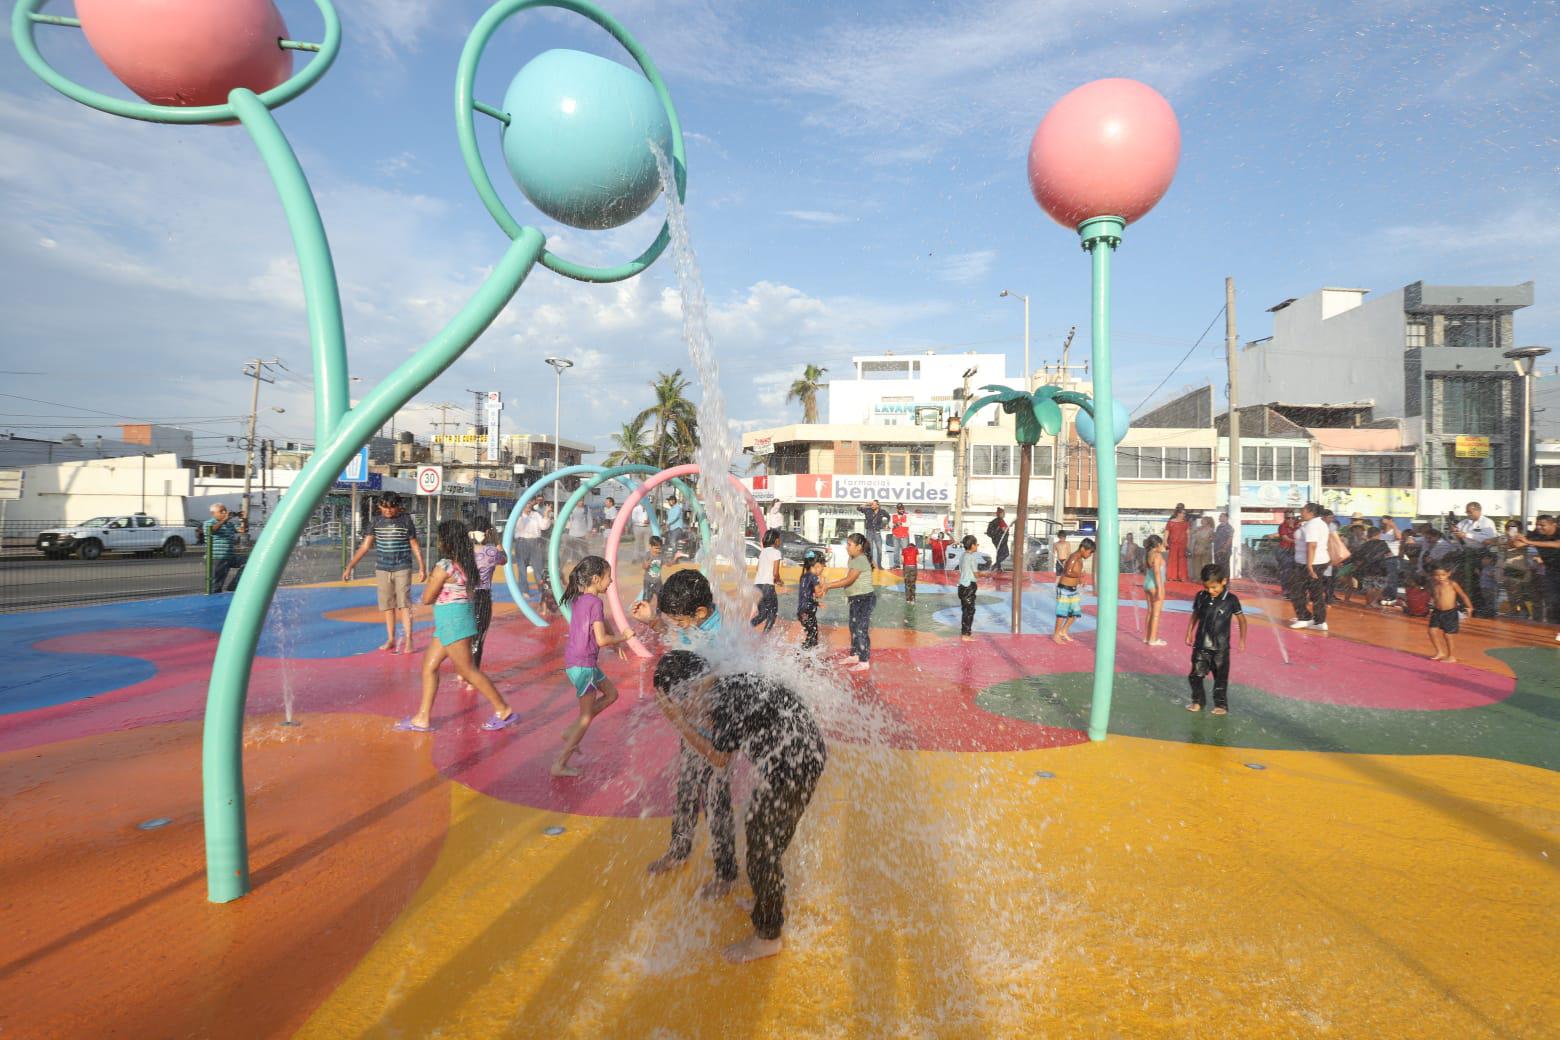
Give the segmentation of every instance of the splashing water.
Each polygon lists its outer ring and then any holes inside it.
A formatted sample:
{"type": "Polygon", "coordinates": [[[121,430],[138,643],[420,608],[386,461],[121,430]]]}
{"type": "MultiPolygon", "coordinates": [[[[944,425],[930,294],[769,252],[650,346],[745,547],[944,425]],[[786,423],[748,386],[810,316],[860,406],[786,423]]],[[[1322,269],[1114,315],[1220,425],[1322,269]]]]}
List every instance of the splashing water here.
{"type": "MultiPolygon", "coordinates": [[[[874,1035],[921,1035],[956,1028],[1003,1031],[1002,1025],[1044,980],[1055,953],[1043,936],[1031,936],[1022,948],[1006,949],[991,926],[993,915],[1006,921],[1042,920],[1067,910],[1053,905],[1041,870],[1027,853],[1050,819],[1033,815],[1016,828],[997,792],[1007,781],[1002,766],[982,767],[957,780],[934,756],[921,754],[903,710],[870,682],[858,687],[821,651],[804,652],[777,632],[759,636],[746,622],[757,597],[745,568],[746,499],[728,477],[737,445],[727,418],[702,284],[669,160],[656,151],[668,208],[671,245],[683,298],[683,330],[699,385],[700,493],[709,515],[712,544],[702,551],[699,563],[710,578],[725,622],[706,655],[716,673],[757,672],[794,690],[812,712],[829,746],[828,765],[787,856],[787,947],[797,956],[833,957],[870,977],[878,968],[862,961],[862,951],[900,942],[947,963],[946,989],[916,1023],[904,1021],[905,1008],[886,1007],[874,1035]]],[[[604,955],[614,971],[630,976],[678,976],[705,969],[716,932],[710,912],[685,889],[647,881],[646,905],[628,943],[604,955]]],[[[744,843],[741,803],[750,781],[740,770],[734,781],[739,849],[744,843]]],[[[611,1012],[588,1001],[577,1010],[580,1023],[611,1012]]]]}

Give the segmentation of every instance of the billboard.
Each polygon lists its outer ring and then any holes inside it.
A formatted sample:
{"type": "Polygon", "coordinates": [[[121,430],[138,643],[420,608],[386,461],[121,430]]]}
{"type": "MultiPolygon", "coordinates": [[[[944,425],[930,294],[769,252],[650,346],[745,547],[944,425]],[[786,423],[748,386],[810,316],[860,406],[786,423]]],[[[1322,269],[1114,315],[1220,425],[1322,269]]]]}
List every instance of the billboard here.
{"type": "Polygon", "coordinates": [[[800,474],[795,476],[795,501],[803,501],[867,503],[875,499],[886,504],[903,503],[907,505],[951,505],[953,498],[953,483],[949,478],[904,476],[800,474]]]}
{"type": "Polygon", "coordinates": [[[1336,514],[1346,518],[1357,512],[1367,517],[1391,516],[1396,517],[1413,517],[1417,515],[1417,497],[1415,491],[1410,488],[1323,488],[1320,502],[1336,514]]]}
{"type": "Polygon", "coordinates": [[[1272,509],[1298,509],[1311,499],[1312,485],[1308,483],[1263,481],[1259,482],[1243,482],[1241,486],[1241,504],[1243,508],[1250,507],[1272,509]]]}

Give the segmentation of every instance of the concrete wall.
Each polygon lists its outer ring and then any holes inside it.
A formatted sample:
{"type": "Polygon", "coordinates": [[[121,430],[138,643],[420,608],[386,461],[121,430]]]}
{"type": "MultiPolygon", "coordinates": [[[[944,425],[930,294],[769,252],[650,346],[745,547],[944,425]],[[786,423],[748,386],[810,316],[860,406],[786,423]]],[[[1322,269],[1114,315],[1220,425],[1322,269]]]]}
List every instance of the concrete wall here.
{"type": "Polygon", "coordinates": [[[1239,359],[1239,395],[1242,402],[1263,403],[1279,401],[1309,404],[1330,404],[1373,399],[1377,416],[1402,416],[1405,404],[1403,358],[1405,346],[1404,293],[1400,288],[1351,307],[1347,291],[1323,289],[1298,300],[1274,314],[1274,336],[1244,348],[1239,359]]]}
{"type": "Polygon", "coordinates": [[[70,462],[25,467],[24,490],[21,500],[6,503],[6,525],[18,523],[76,523],[94,516],[145,512],[166,524],[179,525],[185,520],[185,502],[192,490],[192,477],[173,453],[70,462]]]}

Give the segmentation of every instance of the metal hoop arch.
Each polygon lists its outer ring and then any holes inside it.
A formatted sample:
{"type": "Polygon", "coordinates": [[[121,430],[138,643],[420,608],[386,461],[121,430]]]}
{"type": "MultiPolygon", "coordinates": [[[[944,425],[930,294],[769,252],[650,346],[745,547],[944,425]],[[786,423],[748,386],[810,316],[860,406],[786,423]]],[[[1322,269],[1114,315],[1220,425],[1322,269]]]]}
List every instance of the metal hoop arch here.
{"type": "MultiPolygon", "coordinates": [[[[38,22],[33,17],[49,0],[18,0],[11,18],[12,36],[21,59],[40,79],[60,93],[86,106],[105,113],[146,122],[181,125],[199,125],[236,121],[240,118],[230,102],[222,105],[184,107],[158,105],[116,97],[92,90],[64,77],[49,64],[38,49],[33,34],[38,22]]],[[[297,98],[315,84],[328,70],[337,56],[341,43],[340,21],[330,0],[314,0],[324,20],[324,37],[314,58],[291,78],[257,96],[266,109],[275,109],[297,98]]]]}
{"type": "MultiPolygon", "coordinates": [[[[667,114],[673,135],[673,153],[670,158],[675,172],[679,199],[686,198],[686,158],[682,129],[667,88],[650,56],[624,27],[610,15],[586,0],[499,0],[483,14],[468,37],[458,65],[455,104],[456,127],[461,152],[469,176],[483,204],[501,228],[511,239],[520,233],[521,227],[499,196],[482,161],[476,136],[474,112],[481,111],[507,123],[508,115],[474,100],[474,85],[478,66],[489,41],[503,21],[530,8],[553,7],[579,14],[606,30],[634,59],[655,90],[667,114]]],[[[669,228],[665,223],[651,245],[633,261],[613,267],[595,267],[579,264],[544,249],[539,262],[556,273],[580,281],[598,283],[622,281],[642,272],[657,260],[669,242],[669,228]]]]}

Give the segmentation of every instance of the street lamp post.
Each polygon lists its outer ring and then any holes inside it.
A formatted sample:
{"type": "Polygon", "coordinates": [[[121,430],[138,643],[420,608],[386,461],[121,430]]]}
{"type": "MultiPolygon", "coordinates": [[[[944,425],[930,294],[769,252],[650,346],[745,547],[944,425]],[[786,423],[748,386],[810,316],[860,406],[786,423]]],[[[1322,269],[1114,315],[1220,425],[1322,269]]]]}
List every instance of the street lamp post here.
{"type": "Polygon", "coordinates": [[[1528,346],[1505,351],[1502,356],[1511,360],[1523,379],[1522,432],[1520,470],[1520,513],[1522,530],[1528,530],[1529,521],[1530,476],[1533,463],[1533,386],[1535,367],[1538,359],[1550,353],[1549,347],[1528,346]]]}
{"type": "Polygon", "coordinates": [[[1005,298],[1009,297],[1022,300],[1024,307],[1024,356],[1025,391],[1032,393],[1034,389],[1030,359],[1030,298],[1026,295],[1014,293],[1006,289],[1000,291],[999,297],[1005,298]]]}
{"type": "MultiPolygon", "coordinates": [[[[547,357],[544,362],[554,369],[556,377],[555,389],[554,473],[561,468],[561,377],[564,370],[573,367],[574,363],[570,360],[558,357],[547,357]]],[[[553,502],[555,517],[558,508],[559,492],[559,483],[554,480],[553,493],[553,502]]]]}

